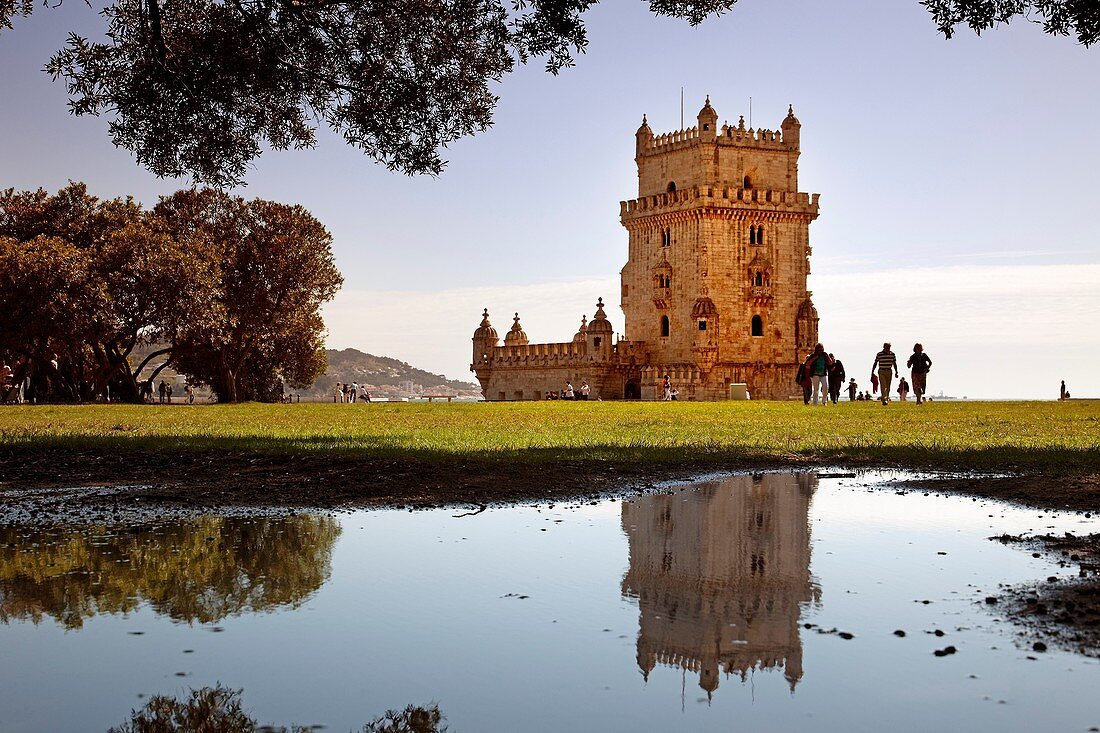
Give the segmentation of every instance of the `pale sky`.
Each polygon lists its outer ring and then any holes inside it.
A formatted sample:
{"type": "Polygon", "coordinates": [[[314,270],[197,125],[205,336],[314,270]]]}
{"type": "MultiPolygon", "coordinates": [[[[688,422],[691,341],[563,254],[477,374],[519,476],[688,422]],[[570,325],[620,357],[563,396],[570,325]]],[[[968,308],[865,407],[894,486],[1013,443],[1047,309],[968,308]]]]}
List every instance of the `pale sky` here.
{"type": "MultiPolygon", "coordinates": [[[[393,175],[327,134],[316,151],[267,153],[240,194],[303,204],[331,229],[346,288],[326,310],[332,348],[354,347],[469,380],[470,337],[485,306],[502,334],[518,309],[531,341],[567,341],[601,295],[616,330],[623,330],[617,275],[625,260],[627,235],[618,222],[618,201],[636,196],[633,135],[644,112],[657,134],[679,127],[679,89],[684,86],[688,127],[708,93],[721,119],[733,122],[752,105],[754,126],[777,128],[791,102],[802,123],[801,190],[821,193],[821,217],[809,229],[813,248],[811,284],[824,342],[860,380],[884,339],[900,353],[920,339],[934,360],[930,391],[977,397],[1053,397],[1063,377],[1076,396],[1100,395],[1094,375],[1100,360],[1100,221],[1095,217],[1100,146],[1093,131],[1100,112],[1100,54],[1023,22],[976,37],[967,30],[946,42],[916,0],[810,2],[742,0],[731,13],[696,28],[651,15],[642,1],[609,0],[587,14],[591,46],[575,67],[551,78],[536,63],[504,80],[494,128],[447,150],[450,165],[439,179],[393,175]]],[[[105,120],[69,117],[64,89],[39,70],[70,28],[97,28],[92,12],[77,2],[43,10],[0,38],[0,187],[59,189],[69,179],[84,180],[98,196],[133,195],[149,204],[187,182],[157,180],[108,142],[105,120]]]]}

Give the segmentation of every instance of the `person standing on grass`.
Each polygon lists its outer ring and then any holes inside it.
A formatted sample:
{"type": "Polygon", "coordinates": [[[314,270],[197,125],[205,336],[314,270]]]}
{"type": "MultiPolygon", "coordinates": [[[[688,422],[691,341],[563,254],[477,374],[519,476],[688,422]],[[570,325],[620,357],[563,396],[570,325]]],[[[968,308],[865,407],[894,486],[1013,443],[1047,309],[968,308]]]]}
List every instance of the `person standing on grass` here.
{"type": "Polygon", "coordinates": [[[172,400],[173,389],[171,383],[166,384],[166,400],[168,404],[171,404],[172,400]]]}
{"type": "Polygon", "coordinates": [[[575,399],[575,391],[573,386],[571,382],[567,380],[563,394],[563,399],[571,400],[575,399]]]}
{"type": "Polygon", "coordinates": [[[1063,379],[1060,386],[1060,400],[1064,401],[1067,396],[1067,392],[1065,382],[1063,379]]]}
{"type": "Polygon", "coordinates": [[[664,401],[672,401],[672,385],[669,374],[664,375],[662,387],[664,401]]]}
{"type": "Polygon", "coordinates": [[[833,404],[837,404],[839,400],[841,390],[843,386],[846,375],[843,363],[838,358],[837,360],[831,352],[828,356],[832,363],[828,371],[828,386],[829,396],[833,404]]]}
{"type": "Polygon", "coordinates": [[[806,363],[806,373],[809,377],[813,405],[818,406],[819,392],[822,406],[828,404],[828,372],[833,362],[829,355],[825,351],[822,344],[818,343],[806,363]]]}
{"type": "Polygon", "coordinates": [[[849,382],[847,386],[848,391],[849,395],[849,401],[856,401],[856,395],[858,386],[853,377],[849,382]]]}
{"type": "Polygon", "coordinates": [[[905,402],[907,400],[907,396],[910,391],[908,382],[906,381],[905,377],[901,377],[899,381],[898,390],[899,398],[901,402],[905,402]]]}
{"type": "Polygon", "coordinates": [[[924,400],[923,397],[927,390],[926,379],[927,381],[927,374],[931,367],[932,363],[931,359],[924,353],[922,344],[916,343],[913,348],[914,353],[907,359],[907,364],[910,368],[916,404],[922,404],[924,400]]]}
{"type": "Polygon", "coordinates": [[[589,398],[591,390],[590,386],[587,381],[583,381],[580,390],[580,399],[587,401],[589,398]]]}
{"type": "Polygon", "coordinates": [[[159,401],[162,405],[165,401],[166,390],[167,384],[162,380],[161,380],[158,387],[159,401]]]}
{"type": "Polygon", "coordinates": [[[193,385],[188,382],[185,386],[185,394],[188,404],[193,404],[195,397],[195,391],[193,385]]]}
{"type": "Polygon", "coordinates": [[[804,360],[800,363],[795,376],[795,381],[802,389],[802,393],[804,405],[809,405],[812,383],[809,373],[808,364],[813,354],[808,354],[804,360]]]}
{"type": "Polygon", "coordinates": [[[885,342],[882,350],[876,356],[872,368],[872,382],[877,373],[878,383],[882,404],[887,405],[890,400],[890,390],[892,378],[899,375],[897,365],[896,355],[891,350],[890,342],[885,342]]]}

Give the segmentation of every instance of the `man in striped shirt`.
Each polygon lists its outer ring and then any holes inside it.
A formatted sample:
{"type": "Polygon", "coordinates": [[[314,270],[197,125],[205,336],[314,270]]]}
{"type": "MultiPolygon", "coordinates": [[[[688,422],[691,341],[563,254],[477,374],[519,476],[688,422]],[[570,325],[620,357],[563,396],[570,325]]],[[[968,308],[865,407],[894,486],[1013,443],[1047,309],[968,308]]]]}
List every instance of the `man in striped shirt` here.
{"type": "Polygon", "coordinates": [[[883,350],[877,354],[872,367],[872,374],[877,370],[882,405],[886,405],[889,400],[892,377],[898,376],[898,370],[896,356],[891,350],[891,344],[887,341],[883,346],[883,350]]]}

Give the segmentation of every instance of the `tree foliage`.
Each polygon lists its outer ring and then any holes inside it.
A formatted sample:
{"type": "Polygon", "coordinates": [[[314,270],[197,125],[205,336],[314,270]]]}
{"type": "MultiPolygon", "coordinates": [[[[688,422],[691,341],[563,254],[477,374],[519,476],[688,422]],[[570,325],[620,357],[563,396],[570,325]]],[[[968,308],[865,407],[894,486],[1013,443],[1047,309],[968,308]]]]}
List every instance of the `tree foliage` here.
{"type": "MultiPolygon", "coordinates": [[[[274,730],[271,726],[257,727],[257,722],[244,711],[241,700],[242,690],[229,688],[219,684],[214,687],[193,688],[184,699],[155,694],[141,710],[131,710],[130,720],[120,726],[109,729],[108,733],[256,733],[261,730],[274,730]]],[[[435,703],[425,707],[410,705],[401,711],[390,711],[363,726],[363,733],[446,733],[445,717],[435,703]]],[[[315,727],[293,725],[288,728],[279,728],[290,733],[310,733],[315,727]]]]}
{"type": "Polygon", "coordinates": [[[930,12],[938,28],[947,38],[951,38],[958,26],[965,25],[979,34],[1000,25],[1005,25],[1018,18],[1041,25],[1046,33],[1058,36],[1075,36],[1078,42],[1087,47],[1095,43],[1100,36],[1100,4],[1093,0],[921,0],[921,4],[930,12]]]}
{"type": "MultiPolygon", "coordinates": [[[[542,58],[551,74],[571,65],[588,44],[583,15],[596,0],[114,0],[101,9],[107,25],[103,41],[74,34],[47,64],[47,71],[67,84],[72,114],[108,115],[112,142],[131,151],[141,165],[160,176],[192,176],[197,183],[226,187],[243,183],[249,166],[265,149],[309,148],[315,144],[318,125],[326,125],[386,168],[410,174],[439,174],[445,164],[441,153],[451,142],[489,128],[498,98],[490,88],[519,64],[542,58]]],[[[651,0],[653,12],[697,22],[732,6],[736,0],[651,0]]],[[[0,24],[32,10],[31,0],[0,0],[0,24]]]]}
{"type": "MultiPolygon", "coordinates": [[[[571,65],[588,44],[584,16],[597,0],[110,0],[101,10],[106,22],[104,41],[73,34],[47,65],[48,72],[67,83],[72,114],[108,116],[112,142],[131,151],[140,164],[161,177],[191,176],[197,183],[225,188],[243,183],[249,168],[265,149],[312,148],[319,126],[326,125],[386,168],[408,174],[440,174],[445,164],[441,153],[451,142],[489,128],[498,98],[491,89],[519,64],[541,59],[551,74],[571,65]]],[[[1100,35],[1100,5],[1094,0],[919,0],[948,39],[963,24],[978,32],[1021,18],[1041,24],[1047,33],[1074,37],[1088,47],[1100,35]]],[[[732,9],[738,0],[646,0],[653,14],[685,20],[694,25],[732,9]]],[[[11,27],[12,17],[31,14],[34,0],[0,0],[0,28],[11,27]]]]}
{"type": "Polygon", "coordinates": [[[339,523],[329,517],[302,514],[282,519],[207,517],[154,528],[24,527],[0,527],[0,621],[53,619],[66,629],[82,628],[86,620],[101,614],[129,613],[146,603],[159,614],[186,623],[212,623],[244,613],[297,607],[329,578],[331,552],[340,533],[339,523]]]}
{"type": "Polygon", "coordinates": [[[17,364],[16,383],[28,382],[35,396],[83,401],[106,395],[130,401],[140,400],[140,383],[156,377],[145,369],[157,356],[197,384],[210,384],[221,400],[279,399],[283,382],[308,385],[325,370],[320,304],[333,297],[343,281],[333,262],[330,234],[306,209],[262,200],[247,201],[210,190],[185,190],[163,199],[153,210],[145,210],[130,199],[99,200],[89,195],[83,184],[72,184],[52,196],[44,192],[0,191],[0,313],[0,353],[17,364]]]}

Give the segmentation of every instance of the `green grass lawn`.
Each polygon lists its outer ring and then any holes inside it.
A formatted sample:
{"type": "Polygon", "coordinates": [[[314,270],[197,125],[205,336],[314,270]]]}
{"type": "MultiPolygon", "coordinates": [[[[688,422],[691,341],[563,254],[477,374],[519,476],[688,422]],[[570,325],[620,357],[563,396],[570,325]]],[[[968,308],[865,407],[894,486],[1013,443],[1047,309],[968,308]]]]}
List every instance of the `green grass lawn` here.
{"type": "Polygon", "coordinates": [[[112,405],[0,407],[0,448],[9,455],[38,450],[163,451],[253,451],[284,454],[322,451],[375,457],[437,461],[606,461],[725,463],[760,466],[792,462],[883,463],[933,467],[1057,469],[1100,472],[1100,401],[1063,402],[891,404],[847,403],[823,408],[776,402],[666,403],[568,402],[338,405],[334,404],[149,406],[112,405]]]}

